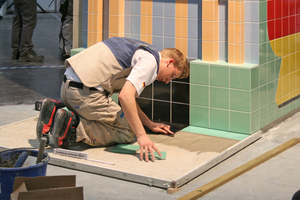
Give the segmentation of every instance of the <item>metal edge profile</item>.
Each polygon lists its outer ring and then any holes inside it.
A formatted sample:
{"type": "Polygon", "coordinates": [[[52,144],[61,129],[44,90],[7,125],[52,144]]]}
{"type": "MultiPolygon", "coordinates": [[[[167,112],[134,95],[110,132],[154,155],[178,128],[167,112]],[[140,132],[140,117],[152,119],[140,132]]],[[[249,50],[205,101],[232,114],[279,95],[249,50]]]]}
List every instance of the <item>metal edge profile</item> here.
{"type": "Polygon", "coordinates": [[[51,157],[49,164],[68,168],[87,172],[105,176],[120,179],[129,181],[148,185],[166,189],[171,187],[172,180],[167,180],[150,177],[145,176],[117,170],[105,168],[77,162],[64,160],[62,159],[51,157]]]}
{"type": "Polygon", "coordinates": [[[263,131],[259,130],[248,137],[242,140],[231,147],[222,152],[217,156],[211,159],[205,163],[193,170],[175,180],[174,180],[176,188],[180,187],[188,182],[192,180],[196,177],[200,175],[214,166],[218,164],[231,156],[249,145],[262,137],[262,132],[263,131]]]}

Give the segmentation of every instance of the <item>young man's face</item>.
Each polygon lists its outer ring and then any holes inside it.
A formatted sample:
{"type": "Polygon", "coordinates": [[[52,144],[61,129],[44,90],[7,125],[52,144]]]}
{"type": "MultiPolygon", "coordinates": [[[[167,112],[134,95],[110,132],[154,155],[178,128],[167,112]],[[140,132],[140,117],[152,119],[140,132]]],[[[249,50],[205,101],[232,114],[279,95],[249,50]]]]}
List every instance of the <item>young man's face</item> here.
{"type": "Polygon", "coordinates": [[[170,59],[166,61],[161,63],[159,70],[159,72],[157,76],[156,80],[164,82],[167,84],[172,80],[173,80],[180,77],[182,73],[183,72],[174,66],[174,60],[172,59],[170,59]]]}

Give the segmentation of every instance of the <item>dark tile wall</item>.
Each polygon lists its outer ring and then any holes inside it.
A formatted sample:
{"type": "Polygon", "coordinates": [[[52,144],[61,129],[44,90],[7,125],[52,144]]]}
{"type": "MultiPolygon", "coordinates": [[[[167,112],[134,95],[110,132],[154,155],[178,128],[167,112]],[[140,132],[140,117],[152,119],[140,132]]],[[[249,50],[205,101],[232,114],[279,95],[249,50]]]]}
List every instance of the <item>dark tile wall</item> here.
{"type": "Polygon", "coordinates": [[[179,79],[172,81],[168,84],[166,84],[163,82],[156,81],[152,84],[146,87],[141,95],[137,99],[138,104],[145,113],[151,120],[155,121],[159,121],[178,124],[189,125],[189,77],[185,79],[179,79]]]}

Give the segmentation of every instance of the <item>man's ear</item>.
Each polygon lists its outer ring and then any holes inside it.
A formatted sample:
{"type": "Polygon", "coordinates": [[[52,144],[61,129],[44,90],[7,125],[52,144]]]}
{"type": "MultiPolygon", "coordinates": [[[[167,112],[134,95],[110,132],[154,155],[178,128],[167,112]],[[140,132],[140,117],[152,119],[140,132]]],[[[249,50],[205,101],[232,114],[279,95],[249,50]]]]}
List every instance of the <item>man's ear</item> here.
{"type": "Polygon", "coordinates": [[[169,64],[174,64],[175,62],[175,60],[171,58],[169,60],[169,64]]]}

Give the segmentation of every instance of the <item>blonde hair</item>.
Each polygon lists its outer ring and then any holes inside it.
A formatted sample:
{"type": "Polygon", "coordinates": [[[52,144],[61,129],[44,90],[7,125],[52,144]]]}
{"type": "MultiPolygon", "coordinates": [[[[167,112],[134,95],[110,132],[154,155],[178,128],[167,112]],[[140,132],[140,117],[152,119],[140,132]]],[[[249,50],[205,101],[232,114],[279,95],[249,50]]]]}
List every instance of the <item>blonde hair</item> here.
{"type": "Polygon", "coordinates": [[[183,78],[187,78],[189,74],[189,67],[187,59],[183,54],[182,52],[175,48],[166,48],[160,52],[162,57],[165,58],[170,58],[174,59],[175,63],[174,64],[175,67],[180,68],[178,69],[182,71],[181,77],[180,75],[179,79],[183,78]]]}

